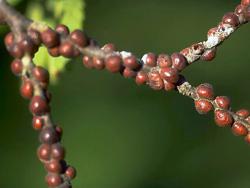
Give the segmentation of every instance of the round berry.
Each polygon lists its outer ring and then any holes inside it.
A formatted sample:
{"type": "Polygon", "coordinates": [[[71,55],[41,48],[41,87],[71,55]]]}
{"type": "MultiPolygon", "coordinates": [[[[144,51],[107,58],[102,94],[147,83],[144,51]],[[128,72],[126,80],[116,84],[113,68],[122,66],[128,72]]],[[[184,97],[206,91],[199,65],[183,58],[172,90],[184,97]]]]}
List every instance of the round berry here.
{"type": "Polygon", "coordinates": [[[160,54],[157,59],[157,65],[162,68],[167,67],[171,67],[172,65],[172,61],[170,56],[166,54],[160,54]]]}
{"type": "Polygon", "coordinates": [[[176,85],[170,82],[164,80],[164,88],[166,91],[170,91],[175,89],[176,87],[176,85]]]}
{"type": "Polygon", "coordinates": [[[201,60],[206,61],[211,61],[215,58],[216,54],[216,48],[211,48],[213,49],[209,49],[204,52],[201,57],[201,60]]]}
{"type": "Polygon", "coordinates": [[[248,130],[247,129],[243,124],[239,122],[235,122],[232,126],[232,132],[237,136],[246,136],[248,134],[248,130]]]}
{"type": "Polygon", "coordinates": [[[216,104],[219,108],[228,109],[230,108],[230,99],[226,96],[218,96],[215,98],[215,102],[216,104]]]}
{"type": "Polygon", "coordinates": [[[121,69],[121,58],[118,56],[111,56],[107,58],[105,64],[107,70],[113,73],[116,73],[120,71],[121,69]]]}
{"type": "Polygon", "coordinates": [[[125,67],[132,69],[136,69],[140,67],[140,65],[137,61],[136,57],[133,55],[128,57],[127,56],[124,60],[124,63],[125,67]]]}
{"type": "Polygon", "coordinates": [[[58,33],[53,30],[49,28],[47,29],[41,33],[41,39],[43,43],[46,47],[51,48],[59,45],[60,41],[60,39],[58,33]]]}
{"type": "Polygon", "coordinates": [[[216,110],[215,113],[215,121],[218,126],[223,127],[231,126],[233,123],[233,119],[230,113],[226,111],[222,110],[216,110]]]}
{"type": "Polygon", "coordinates": [[[37,45],[37,46],[41,44],[41,37],[39,32],[32,29],[28,30],[28,35],[34,44],[37,45]]]}
{"type": "Polygon", "coordinates": [[[82,60],[83,64],[85,67],[90,69],[93,68],[93,62],[91,57],[87,56],[83,56],[82,60]]]}
{"type": "Polygon", "coordinates": [[[240,3],[235,9],[235,14],[240,15],[243,13],[244,8],[240,3]]]}
{"type": "Polygon", "coordinates": [[[11,32],[10,32],[5,36],[4,41],[5,45],[7,48],[8,49],[14,44],[15,38],[13,33],[11,32]]]}
{"type": "Polygon", "coordinates": [[[246,6],[250,5],[250,0],[241,0],[241,4],[244,6],[246,6]]]}
{"type": "Polygon", "coordinates": [[[12,74],[19,75],[21,74],[23,69],[23,65],[21,61],[22,60],[16,59],[12,61],[11,66],[11,71],[14,73],[12,74]]]}
{"type": "Polygon", "coordinates": [[[160,90],[164,87],[164,83],[162,79],[161,78],[160,74],[157,72],[150,72],[148,75],[149,85],[152,89],[156,90],[160,90]]]}
{"type": "Polygon", "coordinates": [[[58,160],[51,160],[51,161],[45,164],[45,168],[48,172],[60,174],[62,172],[63,168],[63,167],[60,161],[58,160]]]}
{"type": "Polygon", "coordinates": [[[234,12],[228,12],[230,13],[226,13],[223,17],[222,19],[223,23],[227,24],[231,24],[229,25],[236,27],[239,25],[239,20],[238,16],[233,13],[234,12]]]}
{"type": "Polygon", "coordinates": [[[50,159],[51,151],[51,146],[47,144],[44,144],[40,145],[40,146],[37,151],[37,153],[39,160],[44,161],[48,161],[50,159]]]}
{"type": "Polygon", "coordinates": [[[203,99],[198,99],[200,100],[195,100],[195,107],[198,112],[198,113],[203,114],[205,114],[212,110],[213,106],[212,106],[211,102],[208,101],[203,99]]]}
{"type": "Polygon", "coordinates": [[[33,42],[30,38],[26,37],[24,39],[19,42],[20,49],[21,47],[24,51],[25,52],[26,52],[32,55],[38,50],[38,48],[33,42]]]}
{"type": "Polygon", "coordinates": [[[46,100],[43,98],[39,96],[34,96],[31,100],[29,108],[32,114],[33,113],[35,115],[40,116],[45,114],[49,112],[50,112],[50,108],[46,100]]]}
{"type": "Polygon", "coordinates": [[[156,65],[156,55],[153,53],[148,53],[147,55],[146,53],[145,64],[151,67],[155,67],[156,65]]]}
{"type": "Polygon", "coordinates": [[[31,99],[33,96],[34,90],[32,82],[29,80],[25,80],[22,85],[20,89],[20,92],[22,96],[23,97],[27,99],[31,99]]]}
{"type": "Polygon", "coordinates": [[[148,80],[148,78],[147,73],[146,73],[142,71],[138,72],[138,73],[136,77],[136,81],[137,85],[141,85],[145,84],[148,80]]]}
{"type": "Polygon", "coordinates": [[[179,79],[179,75],[177,69],[170,67],[164,67],[166,68],[162,68],[160,71],[160,74],[163,79],[172,83],[176,83],[179,79]]]}
{"type": "Polygon", "coordinates": [[[24,48],[23,50],[19,44],[15,44],[9,48],[10,55],[16,58],[21,59],[24,55],[24,48]]]}
{"type": "Polygon", "coordinates": [[[36,130],[41,130],[42,129],[44,125],[44,121],[43,118],[35,116],[34,115],[32,122],[33,128],[36,130]]]}
{"type": "Polygon", "coordinates": [[[72,42],[80,46],[81,47],[85,47],[87,44],[87,37],[84,32],[81,32],[83,31],[76,29],[78,30],[74,30],[70,35],[70,38],[72,42]]]}
{"type": "Polygon", "coordinates": [[[55,143],[57,144],[53,144],[51,148],[51,157],[56,160],[60,160],[64,159],[65,155],[65,151],[63,146],[59,143],[55,143]]]}
{"type": "Polygon", "coordinates": [[[201,98],[209,99],[213,99],[214,97],[214,93],[212,85],[207,83],[203,83],[205,84],[200,84],[196,89],[196,91],[197,95],[201,98]]]}
{"type": "Polygon", "coordinates": [[[60,56],[59,48],[57,45],[56,47],[50,48],[48,50],[49,54],[53,57],[57,57],[60,56]]]}
{"type": "Polygon", "coordinates": [[[63,24],[59,24],[58,26],[57,24],[55,31],[56,29],[56,32],[60,34],[65,36],[69,35],[70,32],[68,27],[67,26],[63,24]]]}
{"type": "Polygon", "coordinates": [[[172,63],[173,67],[180,71],[182,71],[187,65],[187,61],[186,59],[182,54],[178,53],[174,53],[171,55],[172,63]]]}
{"type": "Polygon", "coordinates": [[[245,137],[245,141],[249,144],[250,144],[250,133],[248,133],[245,137]]]}
{"type": "Polygon", "coordinates": [[[59,174],[55,174],[49,173],[46,177],[46,182],[49,187],[56,187],[60,185],[63,181],[60,175],[59,174]]]}
{"type": "Polygon", "coordinates": [[[127,67],[123,70],[123,76],[126,78],[132,78],[136,77],[136,72],[127,67]]]}
{"type": "Polygon", "coordinates": [[[101,70],[105,68],[105,65],[103,60],[99,58],[95,57],[93,57],[93,67],[97,69],[97,70],[101,70]]]}
{"type": "Polygon", "coordinates": [[[49,81],[49,72],[47,70],[40,66],[36,66],[32,71],[32,74],[35,78],[37,80],[40,82],[44,83],[48,83],[49,81]]]}
{"type": "Polygon", "coordinates": [[[247,118],[250,114],[248,110],[246,109],[241,109],[239,110],[235,113],[243,118],[247,118]]]}
{"type": "Polygon", "coordinates": [[[73,56],[74,56],[74,48],[73,44],[69,41],[66,41],[62,43],[59,48],[59,51],[62,56],[69,58],[73,56]]]}
{"type": "Polygon", "coordinates": [[[53,127],[44,127],[44,128],[41,132],[39,136],[39,139],[41,143],[52,144],[56,143],[59,139],[59,137],[56,131],[53,127]]]}
{"type": "Polygon", "coordinates": [[[70,166],[66,169],[65,174],[68,178],[72,180],[73,179],[76,177],[76,169],[74,167],[70,166]]]}

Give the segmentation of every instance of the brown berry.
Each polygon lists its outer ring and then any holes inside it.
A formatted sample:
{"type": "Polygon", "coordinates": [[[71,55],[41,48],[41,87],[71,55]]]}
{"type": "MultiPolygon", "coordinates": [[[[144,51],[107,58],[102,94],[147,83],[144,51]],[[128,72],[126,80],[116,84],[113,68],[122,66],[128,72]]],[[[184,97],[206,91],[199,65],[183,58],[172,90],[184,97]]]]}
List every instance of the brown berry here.
{"type": "Polygon", "coordinates": [[[41,143],[52,144],[57,143],[55,142],[59,141],[59,137],[56,131],[53,127],[44,127],[44,130],[43,128],[39,136],[39,139],[41,143]]]}
{"type": "Polygon", "coordinates": [[[120,71],[122,67],[121,66],[121,59],[120,57],[115,55],[116,56],[111,56],[106,59],[105,64],[107,70],[113,73],[116,73],[120,71]]]}
{"type": "Polygon", "coordinates": [[[197,95],[201,98],[209,99],[213,99],[214,97],[214,93],[212,85],[207,83],[203,83],[205,84],[200,84],[196,89],[196,91],[197,95]]]}
{"type": "Polygon", "coordinates": [[[37,151],[37,153],[39,160],[44,161],[48,161],[50,159],[51,151],[51,146],[47,144],[44,144],[40,145],[40,146],[37,151]]]}
{"type": "Polygon", "coordinates": [[[58,33],[53,30],[49,28],[47,29],[41,33],[41,39],[45,46],[49,48],[51,48],[59,45],[60,41],[60,39],[58,33]]]}
{"type": "Polygon", "coordinates": [[[156,90],[160,90],[164,87],[164,83],[162,79],[161,78],[160,74],[157,72],[150,72],[148,75],[149,85],[152,89],[156,90]]]}
{"type": "Polygon", "coordinates": [[[237,27],[239,24],[239,20],[238,16],[233,13],[234,12],[228,12],[230,13],[226,13],[223,17],[222,19],[223,23],[228,24],[232,25],[230,26],[237,27]]]}
{"type": "Polygon", "coordinates": [[[72,42],[80,46],[81,47],[85,47],[87,44],[87,37],[84,32],[83,32],[80,30],[77,29],[75,30],[70,34],[70,38],[72,42]]]}
{"type": "Polygon", "coordinates": [[[29,80],[25,80],[22,85],[20,89],[20,92],[22,96],[23,97],[27,99],[31,99],[33,96],[34,89],[33,86],[32,82],[29,80]]]}
{"type": "Polygon", "coordinates": [[[73,56],[74,56],[74,48],[73,44],[69,41],[66,41],[62,43],[59,48],[59,51],[62,56],[69,58],[73,56]]]}
{"type": "Polygon", "coordinates": [[[170,82],[164,80],[164,88],[166,91],[170,91],[175,89],[176,87],[176,85],[170,82]]]}
{"type": "Polygon", "coordinates": [[[12,74],[19,75],[22,73],[23,67],[21,60],[17,59],[16,59],[12,61],[11,66],[11,71],[14,73],[12,74]]]}
{"type": "Polygon", "coordinates": [[[44,121],[43,118],[35,116],[34,116],[32,121],[32,125],[35,130],[41,130],[42,129],[44,125],[44,121]]]}
{"type": "Polygon", "coordinates": [[[247,118],[250,114],[248,110],[246,109],[241,109],[239,110],[235,113],[243,118],[247,118]]]}
{"type": "Polygon", "coordinates": [[[244,8],[240,3],[235,9],[235,14],[240,15],[243,13],[244,8]]]}
{"type": "Polygon", "coordinates": [[[130,69],[131,68],[126,67],[123,71],[123,76],[126,78],[132,78],[136,77],[136,72],[135,71],[130,69]]]}
{"type": "Polygon", "coordinates": [[[200,100],[195,100],[195,107],[198,112],[198,113],[203,114],[205,114],[212,110],[213,106],[212,106],[211,102],[208,101],[203,99],[198,99],[200,100]]]}
{"type": "Polygon", "coordinates": [[[244,6],[246,6],[250,5],[250,0],[241,0],[241,4],[244,6]]]}
{"type": "Polygon", "coordinates": [[[34,44],[37,45],[37,46],[41,44],[41,36],[39,32],[32,29],[30,30],[28,30],[28,35],[34,44]]]}
{"type": "Polygon", "coordinates": [[[53,57],[57,57],[60,56],[59,48],[57,45],[56,47],[50,48],[48,50],[49,54],[53,57]]]}
{"type": "Polygon", "coordinates": [[[217,96],[215,100],[216,105],[220,108],[227,109],[231,108],[230,107],[230,99],[228,97],[224,96],[217,96]]]}
{"type": "Polygon", "coordinates": [[[178,70],[181,71],[187,66],[187,62],[186,58],[181,54],[179,53],[173,53],[171,56],[172,62],[172,66],[178,70]]]}
{"type": "Polygon", "coordinates": [[[171,67],[172,65],[172,61],[170,56],[166,54],[160,54],[157,59],[157,65],[162,68],[167,67],[171,67]]]}
{"type": "Polygon", "coordinates": [[[148,78],[147,73],[146,73],[142,71],[138,72],[138,73],[136,77],[136,81],[137,85],[141,85],[145,84],[148,80],[148,78]]]}
{"type": "Polygon", "coordinates": [[[140,65],[137,61],[136,57],[133,55],[128,57],[127,56],[124,60],[124,63],[125,67],[132,69],[136,69],[140,67],[140,65]]]}
{"type": "Polygon", "coordinates": [[[20,49],[21,47],[24,51],[24,52],[28,53],[32,55],[38,50],[38,48],[33,42],[30,38],[26,37],[19,42],[20,49]]]}
{"type": "Polygon", "coordinates": [[[45,179],[48,186],[51,187],[56,187],[60,185],[63,181],[60,175],[59,174],[55,174],[49,173],[46,177],[46,179],[45,179]]]}
{"type": "Polygon", "coordinates": [[[59,24],[58,26],[57,24],[55,31],[56,29],[56,32],[60,34],[65,36],[69,35],[70,32],[68,27],[67,26],[63,24],[59,24]]]}
{"type": "Polygon", "coordinates": [[[15,44],[9,48],[9,51],[10,55],[16,58],[21,59],[24,55],[24,50],[19,44],[15,44]]]}
{"type": "Polygon", "coordinates": [[[238,122],[234,122],[234,124],[232,126],[232,132],[237,136],[246,136],[248,134],[248,130],[247,129],[242,123],[238,122]]]}
{"type": "Polygon", "coordinates": [[[223,127],[231,126],[233,123],[233,119],[229,112],[222,110],[216,110],[215,113],[215,121],[218,126],[223,127]]]}
{"type": "Polygon", "coordinates": [[[97,58],[98,57],[93,57],[92,63],[93,61],[93,67],[97,69],[97,70],[101,70],[105,68],[105,65],[103,59],[97,58]]]}
{"type": "Polygon", "coordinates": [[[156,55],[153,53],[150,53],[146,54],[145,64],[151,67],[155,67],[156,65],[156,55]]]}
{"type": "Polygon", "coordinates": [[[58,160],[51,160],[51,161],[45,164],[45,168],[48,172],[60,174],[62,172],[63,168],[63,167],[60,161],[58,160]]]}
{"type": "Polygon", "coordinates": [[[70,180],[71,180],[75,178],[76,176],[76,169],[74,167],[70,166],[66,169],[65,174],[70,180]]]}
{"type": "Polygon", "coordinates": [[[15,40],[14,35],[12,32],[10,32],[5,36],[4,41],[5,45],[7,48],[8,49],[12,46],[13,46],[15,40]]]}
{"type": "Polygon", "coordinates": [[[201,60],[206,61],[211,61],[215,58],[216,54],[216,48],[211,48],[213,49],[209,49],[204,52],[201,57],[201,60]]]}
{"type": "Polygon", "coordinates": [[[160,71],[160,74],[163,79],[172,83],[176,83],[179,79],[179,74],[177,70],[177,69],[170,67],[164,67],[166,68],[162,68],[160,71]]]}
{"type": "Polygon", "coordinates": [[[51,148],[51,157],[56,160],[60,160],[64,159],[65,155],[65,151],[63,146],[59,143],[55,143],[57,144],[53,144],[51,148]]]}
{"type": "Polygon", "coordinates": [[[82,60],[83,64],[85,67],[90,69],[93,68],[93,61],[91,57],[87,56],[83,56],[82,60]]]}
{"type": "Polygon", "coordinates": [[[49,81],[49,74],[47,70],[40,66],[36,66],[32,71],[33,76],[37,79],[35,80],[37,80],[43,83],[48,83],[49,81]]]}
{"type": "Polygon", "coordinates": [[[31,100],[29,108],[32,114],[39,116],[43,115],[49,112],[50,112],[50,108],[46,100],[43,98],[39,96],[34,96],[31,100]]]}

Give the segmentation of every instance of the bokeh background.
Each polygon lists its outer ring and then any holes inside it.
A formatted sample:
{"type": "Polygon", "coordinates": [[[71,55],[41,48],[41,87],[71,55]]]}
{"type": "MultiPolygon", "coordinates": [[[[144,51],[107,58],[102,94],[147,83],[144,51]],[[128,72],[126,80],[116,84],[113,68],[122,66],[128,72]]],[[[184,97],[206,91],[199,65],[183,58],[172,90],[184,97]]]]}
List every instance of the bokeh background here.
{"type": "MultiPolygon", "coordinates": [[[[232,135],[230,129],[218,128],[213,121],[213,114],[202,116],[197,113],[191,100],[174,92],[157,92],[150,89],[146,86],[138,87],[133,80],[127,80],[118,75],[111,74],[106,71],[86,70],[79,60],[75,60],[69,66],[56,85],[50,86],[53,93],[52,109],[54,120],[64,128],[64,134],[63,143],[67,149],[67,161],[78,169],[78,177],[72,182],[75,188],[201,188],[250,188],[250,148],[243,140],[232,135]]],[[[233,0],[220,1],[216,0],[205,1],[191,0],[125,0],[121,1],[113,0],[87,0],[85,30],[102,44],[109,42],[115,43],[119,49],[131,51],[139,56],[149,51],[157,53],[165,52],[170,53],[180,50],[193,43],[205,39],[207,30],[217,24],[225,12],[232,10],[239,1],[233,0]]],[[[0,91],[0,188],[28,188],[32,187],[39,188],[46,187],[44,181],[45,171],[36,156],[36,149],[38,145],[38,134],[31,128],[31,115],[27,109],[28,103],[19,96],[19,80],[10,73],[9,66],[10,58],[3,46],[1,39],[0,91]]],[[[250,64],[249,41],[250,25],[245,25],[219,48],[217,58],[212,62],[198,62],[184,71],[187,78],[194,86],[204,82],[213,83],[217,95],[229,95],[232,100],[232,107],[236,110],[243,107],[250,109],[250,97],[249,76],[250,64]]],[[[24,10],[28,1],[23,1],[19,10],[24,10]]],[[[3,39],[3,31],[0,38],[3,39]]]]}

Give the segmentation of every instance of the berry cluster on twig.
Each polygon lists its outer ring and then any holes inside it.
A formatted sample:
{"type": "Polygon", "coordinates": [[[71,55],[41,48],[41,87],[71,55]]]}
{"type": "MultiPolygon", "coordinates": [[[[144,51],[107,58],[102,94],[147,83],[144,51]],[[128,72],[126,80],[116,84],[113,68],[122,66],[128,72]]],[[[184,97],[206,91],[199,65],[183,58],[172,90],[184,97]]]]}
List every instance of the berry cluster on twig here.
{"type": "Polygon", "coordinates": [[[101,48],[96,41],[90,38],[83,32],[77,29],[71,32],[67,26],[60,24],[54,30],[46,25],[32,21],[26,18],[9,6],[4,0],[0,0],[0,23],[6,23],[11,28],[11,32],[5,36],[5,45],[10,54],[15,58],[11,64],[11,69],[13,73],[21,78],[22,82],[20,92],[23,97],[30,100],[30,104],[29,108],[33,116],[33,128],[40,131],[39,139],[41,144],[37,152],[39,159],[44,165],[49,174],[46,177],[46,181],[49,187],[64,188],[71,188],[70,180],[75,177],[76,173],[75,169],[67,164],[64,159],[65,155],[65,150],[61,144],[62,128],[56,125],[52,120],[50,108],[51,95],[48,90],[49,78],[49,74],[47,70],[33,63],[32,58],[42,44],[48,49],[48,53],[54,57],[62,56],[68,58],[73,58],[81,56],[83,65],[88,68],[100,70],[105,69],[112,73],[119,73],[126,78],[133,78],[138,85],[148,84],[153,90],[163,90],[167,91],[174,90],[183,95],[192,98],[199,114],[205,114],[213,110],[215,122],[219,127],[231,127],[233,134],[240,136],[244,136],[246,141],[250,144],[250,115],[249,111],[245,109],[241,109],[236,112],[231,111],[230,100],[227,96],[215,96],[213,88],[211,84],[205,83],[194,88],[180,73],[187,67],[197,60],[212,61],[215,57],[218,46],[242,25],[250,21],[250,0],[242,0],[233,12],[226,13],[219,24],[215,27],[210,29],[207,34],[207,40],[193,44],[179,52],[176,52],[170,55],[166,54],[161,54],[157,55],[151,52],[144,55],[140,58],[138,58],[130,52],[124,51],[117,51],[114,45],[110,43],[106,44],[101,48]]]}

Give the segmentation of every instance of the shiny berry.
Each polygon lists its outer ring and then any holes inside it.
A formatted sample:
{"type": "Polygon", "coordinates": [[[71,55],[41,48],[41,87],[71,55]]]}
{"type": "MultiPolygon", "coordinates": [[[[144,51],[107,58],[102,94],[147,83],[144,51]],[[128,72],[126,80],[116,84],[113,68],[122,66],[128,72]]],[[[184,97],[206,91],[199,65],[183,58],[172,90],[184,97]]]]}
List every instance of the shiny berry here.
{"type": "Polygon", "coordinates": [[[114,73],[116,73],[120,71],[121,69],[121,58],[118,56],[111,56],[107,58],[105,62],[106,69],[111,72],[114,73]]]}
{"type": "Polygon", "coordinates": [[[16,58],[21,59],[24,55],[24,49],[19,46],[21,45],[17,44],[15,44],[9,48],[10,55],[16,58]]]}
{"type": "Polygon", "coordinates": [[[60,56],[59,48],[57,45],[56,47],[50,48],[48,50],[49,54],[53,57],[57,57],[60,56]]]}
{"type": "Polygon", "coordinates": [[[170,56],[166,54],[160,54],[157,59],[157,65],[162,68],[167,67],[171,67],[172,65],[172,61],[170,56]]]}
{"type": "Polygon", "coordinates": [[[49,28],[50,29],[47,29],[41,33],[41,39],[45,46],[49,48],[51,48],[59,45],[60,41],[58,33],[53,30],[49,28]]]}
{"type": "Polygon", "coordinates": [[[43,98],[39,96],[34,96],[31,100],[29,108],[32,114],[39,116],[43,115],[49,112],[50,112],[50,108],[46,100],[43,98]]]}
{"type": "Polygon", "coordinates": [[[73,179],[76,177],[76,169],[74,167],[70,166],[66,169],[65,174],[68,178],[72,180],[73,179]]]}
{"type": "Polygon", "coordinates": [[[239,122],[235,122],[232,126],[232,132],[237,136],[246,136],[248,134],[248,130],[247,129],[243,124],[239,122]]]}
{"type": "Polygon", "coordinates": [[[170,91],[175,89],[176,87],[176,85],[170,82],[164,80],[164,88],[166,91],[170,91]]]}
{"type": "Polygon", "coordinates": [[[16,59],[12,61],[11,66],[11,71],[14,73],[12,74],[19,75],[22,73],[23,67],[21,60],[17,59],[16,59]]]}
{"type": "Polygon", "coordinates": [[[51,151],[51,146],[47,144],[44,144],[40,145],[40,146],[37,151],[37,153],[39,160],[44,161],[48,161],[50,159],[51,151]]]}
{"type": "Polygon", "coordinates": [[[63,146],[59,143],[55,143],[57,144],[53,144],[51,148],[51,157],[56,160],[60,160],[64,159],[65,155],[65,151],[63,146]]]}
{"type": "Polygon", "coordinates": [[[19,42],[20,49],[21,47],[24,51],[24,52],[28,53],[32,55],[38,50],[38,48],[33,42],[30,38],[26,37],[24,39],[19,42]]]}
{"type": "Polygon", "coordinates": [[[44,121],[43,118],[35,116],[34,116],[32,121],[32,125],[35,130],[41,130],[42,129],[44,125],[44,121]]]}
{"type": "Polygon", "coordinates": [[[172,62],[172,66],[178,70],[181,71],[187,66],[187,62],[186,58],[181,54],[179,53],[173,53],[171,56],[172,62]]]}
{"type": "Polygon", "coordinates": [[[231,26],[237,27],[239,24],[239,20],[238,16],[233,13],[234,12],[228,12],[230,13],[226,13],[223,17],[222,19],[223,23],[233,25],[231,26]]]}
{"type": "Polygon", "coordinates": [[[39,136],[39,139],[41,143],[52,144],[57,142],[58,140],[59,142],[59,137],[56,131],[53,127],[44,127],[41,132],[39,136]]]}
{"type": "Polygon", "coordinates": [[[140,67],[140,65],[137,61],[136,57],[133,55],[128,57],[127,56],[124,60],[124,63],[125,67],[132,69],[136,69],[140,67]]]}
{"type": "Polygon", "coordinates": [[[218,126],[223,127],[231,126],[233,123],[233,119],[230,113],[226,111],[222,110],[216,110],[215,113],[215,121],[218,126]]]}
{"type": "Polygon", "coordinates": [[[60,174],[62,172],[63,168],[63,167],[60,161],[58,160],[51,160],[51,161],[45,164],[45,168],[48,172],[60,174]]]}
{"type": "Polygon", "coordinates": [[[32,73],[36,80],[37,80],[44,83],[48,83],[49,81],[49,74],[47,70],[40,66],[36,66],[32,71],[32,73]]]}
{"type": "Polygon", "coordinates": [[[70,32],[68,27],[67,26],[63,24],[59,24],[58,26],[57,24],[55,31],[56,29],[56,32],[60,34],[65,36],[69,35],[70,32]]]}
{"type": "Polygon", "coordinates": [[[176,83],[178,81],[179,77],[179,75],[177,69],[170,67],[164,67],[166,68],[162,68],[160,71],[160,74],[163,79],[172,83],[176,83]]]}
{"type": "Polygon", "coordinates": [[[59,48],[59,51],[62,56],[69,58],[73,56],[74,54],[74,48],[73,44],[69,41],[66,41],[62,43],[59,48]]]}
{"type": "Polygon", "coordinates": [[[201,98],[209,99],[213,99],[214,97],[214,93],[212,85],[207,83],[203,83],[205,84],[200,84],[196,89],[196,91],[197,95],[201,98]]]}
{"type": "Polygon", "coordinates": [[[156,65],[156,55],[153,53],[148,53],[147,55],[146,53],[145,64],[151,67],[155,67],[156,65]]]}
{"type": "Polygon", "coordinates": [[[70,35],[70,38],[72,42],[80,46],[81,47],[85,47],[87,44],[87,40],[88,40],[86,35],[85,34],[85,33],[80,30],[76,29],[78,30],[74,30],[70,35]]]}
{"type": "Polygon", "coordinates": [[[247,118],[250,114],[248,110],[246,109],[241,109],[239,110],[235,113],[243,118],[247,118]]]}
{"type": "Polygon", "coordinates": [[[105,68],[105,65],[103,60],[99,58],[95,57],[94,56],[92,61],[93,63],[93,67],[97,69],[97,70],[101,70],[105,68]]]}
{"type": "Polygon", "coordinates": [[[156,90],[160,90],[164,87],[164,83],[162,79],[161,78],[160,74],[157,72],[150,72],[148,75],[149,85],[152,89],[156,90]]]}
{"type": "Polygon", "coordinates": [[[202,114],[206,114],[207,113],[213,109],[213,104],[212,106],[211,102],[208,101],[203,99],[198,99],[200,100],[195,100],[195,107],[198,112],[198,113],[202,114]]]}
{"type": "Polygon", "coordinates": [[[46,179],[45,179],[48,186],[51,187],[56,187],[60,185],[63,181],[60,175],[59,174],[55,174],[49,173],[46,177],[46,179]]]}
{"type": "Polygon", "coordinates": [[[145,84],[148,80],[148,78],[147,73],[146,73],[142,71],[138,72],[138,73],[136,77],[136,81],[137,85],[141,85],[145,84]]]}
{"type": "Polygon", "coordinates": [[[32,82],[29,80],[25,80],[22,85],[20,89],[20,92],[22,96],[23,97],[27,99],[31,99],[33,96],[34,90],[32,82]]]}
{"type": "Polygon", "coordinates": [[[35,45],[40,45],[41,43],[41,36],[39,32],[32,29],[30,30],[28,30],[28,35],[32,41],[35,45]]]}
{"type": "Polygon", "coordinates": [[[5,36],[4,41],[5,45],[8,49],[13,45],[15,40],[14,35],[12,32],[10,32],[5,36]]]}
{"type": "Polygon", "coordinates": [[[228,97],[224,96],[217,96],[215,100],[216,105],[220,108],[227,109],[231,108],[230,107],[230,99],[228,97]]]}
{"type": "Polygon", "coordinates": [[[83,64],[85,67],[90,69],[93,68],[93,62],[91,57],[87,56],[83,56],[82,60],[83,64]]]}
{"type": "Polygon", "coordinates": [[[216,54],[216,48],[211,48],[213,49],[209,49],[204,52],[201,57],[201,60],[206,61],[211,61],[215,58],[216,54]]]}
{"type": "Polygon", "coordinates": [[[246,6],[250,5],[250,0],[241,0],[241,4],[245,6],[246,6]]]}
{"type": "Polygon", "coordinates": [[[132,71],[131,69],[126,67],[123,71],[123,76],[126,78],[132,78],[136,77],[137,74],[136,73],[133,69],[132,71]]]}

